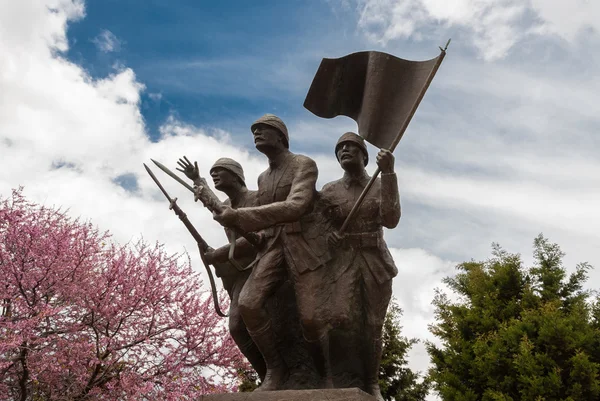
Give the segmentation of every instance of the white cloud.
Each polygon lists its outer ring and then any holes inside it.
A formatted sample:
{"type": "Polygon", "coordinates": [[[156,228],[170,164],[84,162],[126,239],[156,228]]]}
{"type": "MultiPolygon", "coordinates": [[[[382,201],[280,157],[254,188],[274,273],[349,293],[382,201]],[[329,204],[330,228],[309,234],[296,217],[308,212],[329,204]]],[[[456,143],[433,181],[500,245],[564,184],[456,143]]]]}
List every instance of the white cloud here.
{"type": "MultiPolygon", "coordinates": [[[[255,181],[262,162],[227,143],[222,135],[218,139],[172,120],[162,127],[163,137],[155,144],[148,139],[140,111],[140,93],[145,89],[131,69],[124,68],[103,79],[93,79],[79,66],[64,59],[56,50],[67,51],[66,22],[83,16],[82,2],[22,2],[1,3],[0,25],[5,31],[12,21],[19,21],[8,35],[0,35],[0,92],[4,100],[0,109],[0,194],[9,194],[10,189],[23,185],[27,196],[35,201],[70,208],[72,215],[90,219],[102,229],[110,229],[118,241],[128,241],[142,234],[149,241],[161,241],[174,252],[182,251],[184,245],[194,257],[194,243],[174,216],[141,165],[152,157],[173,168],[177,159],[185,153],[197,160],[205,173],[214,160],[222,154],[233,154],[245,165],[249,179],[255,181]],[[140,192],[133,194],[115,184],[114,180],[128,174],[136,178],[140,192]],[[21,26],[36,26],[35,36],[21,26]]],[[[213,245],[224,241],[222,230],[179,184],[153,168],[172,195],[181,197],[181,205],[213,245]]]]}
{"type": "Polygon", "coordinates": [[[567,40],[572,41],[576,40],[578,35],[587,30],[592,30],[597,34],[600,30],[600,2],[592,0],[530,0],[531,7],[543,21],[540,28],[540,33],[553,33],[567,40]]]}
{"type": "MultiPolygon", "coordinates": [[[[56,50],[63,51],[67,49],[66,29],[67,21],[80,19],[85,16],[83,0],[49,0],[39,6],[26,1],[0,3],[0,17],[2,21],[0,28],[0,38],[2,42],[9,41],[14,47],[10,53],[26,53],[30,51],[43,52],[50,52],[56,50]],[[24,17],[34,25],[31,25],[16,17],[24,17]]],[[[7,60],[1,60],[7,64],[7,60]]],[[[2,68],[3,74],[6,69],[2,68]]],[[[16,63],[11,66],[16,67],[16,63]]]]}
{"type": "Polygon", "coordinates": [[[434,309],[431,303],[434,297],[436,288],[442,288],[441,280],[445,277],[452,275],[457,262],[444,260],[423,249],[417,248],[391,248],[390,251],[394,259],[399,272],[393,283],[394,295],[404,312],[403,334],[409,337],[424,338],[432,338],[425,331],[426,325],[413,323],[433,315],[434,309]]]}
{"type": "Polygon", "coordinates": [[[109,30],[103,29],[94,39],[93,37],[92,41],[101,52],[107,53],[114,52],[118,52],[121,50],[122,42],[116,35],[109,30]]]}
{"type": "Polygon", "coordinates": [[[468,28],[471,32],[470,38],[486,59],[494,59],[503,57],[510,48],[518,41],[523,34],[517,26],[519,19],[523,17],[526,10],[522,3],[514,0],[463,0],[450,2],[441,0],[410,0],[406,1],[386,0],[368,0],[359,2],[360,16],[358,23],[359,28],[372,40],[384,45],[393,40],[411,37],[421,39],[422,29],[428,24],[435,23],[448,27],[456,26],[468,28]]]}
{"type": "Polygon", "coordinates": [[[154,101],[159,102],[162,98],[162,93],[149,93],[148,96],[154,101]]]}
{"type": "Polygon", "coordinates": [[[532,35],[543,35],[552,34],[568,41],[574,41],[583,30],[590,29],[596,32],[600,29],[600,23],[597,17],[600,13],[600,2],[581,0],[574,1],[560,0],[457,0],[453,1],[439,0],[358,0],[357,5],[359,14],[358,27],[371,41],[384,45],[393,40],[412,37],[418,40],[432,25],[438,28],[436,36],[443,31],[457,35],[464,41],[471,41],[485,60],[494,60],[505,57],[514,45],[532,35]],[[457,29],[466,31],[457,33],[457,29]]]}

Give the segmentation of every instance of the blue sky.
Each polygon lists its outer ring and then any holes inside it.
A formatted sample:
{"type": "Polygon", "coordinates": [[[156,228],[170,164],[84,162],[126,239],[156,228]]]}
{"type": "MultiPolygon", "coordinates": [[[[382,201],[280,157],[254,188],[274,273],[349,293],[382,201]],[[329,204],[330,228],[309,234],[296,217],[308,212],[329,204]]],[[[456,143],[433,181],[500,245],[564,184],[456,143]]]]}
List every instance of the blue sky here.
{"type": "Polygon", "coordinates": [[[142,111],[150,133],[156,135],[159,127],[171,114],[187,122],[199,126],[223,125],[225,119],[235,129],[247,126],[247,121],[266,109],[278,112],[285,116],[306,116],[302,107],[303,97],[322,56],[341,55],[345,50],[336,49],[326,37],[334,39],[341,33],[347,42],[343,47],[351,51],[365,48],[361,38],[354,33],[354,17],[349,13],[337,14],[327,2],[279,1],[252,2],[242,1],[210,2],[181,1],[174,7],[170,1],[91,1],[85,4],[87,17],[69,27],[70,48],[67,56],[83,66],[95,77],[101,77],[113,72],[115,65],[126,65],[134,70],[139,80],[145,84],[147,89],[142,98],[142,111]],[[110,51],[106,45],[110,40],[116,45],[110,51]],[[161,94],[160,102],[152,98],[153,94],[161,94]]]}
{"type": "MultiPolygon", "coordinates": [[[[330,0],[263,2],[20,0],[0,4],[0,196],[8,196],[12,188],[23,186],[25,195],[33,201],[63,207],[113,233],[116,240],[124,242],[143,236],[149,242],[159,241],[174,253],[191,249],[193,266],[199,266],[193,243],[141,166],[152,157],[174,168],[176,160],[184,154],[198,162],[204,174],[218,157],[229,156],[242,162],[250,188],[267,165],[265,158],[253,148],[249,125],[263,113],[276,113],[289,125],[291,150],[314,157],[319,167],[319,186],[342,175],[332,151],[341,133],[357,127],[349,118],[320,119],[301,107],[311,81],[322,57],[338,57],[360,50],[380,50],[408,59],[421,60],[435,57],[448,38],[453,38],[448,54],[395,153],[403,214],[399,227],[384,234],[400,271],[394,282],[394,294],[404,311],[405,335],[433,340],[426,327],[433,322],[432,300],[435,288],[443,288],[442,277],[454,274],[457,262],[487,259],[493,241],[531,262],[533,237],[542,232],[566,251],[565,265],[570,271],[581,260],[599,267],[600,205],[600,78],[600,2],[581,0],[330,0]]],[[[221,227],[179,186],[164,176],[165,185],[209,241],[215,245],[225,241],[221,227]]],[[[421,343],[412,350],[408,363],[416,370],[426,369],[429,360],[421,343]]],[[[600,282],[598,267],[590,273],[590,289],[600,282]]]]}

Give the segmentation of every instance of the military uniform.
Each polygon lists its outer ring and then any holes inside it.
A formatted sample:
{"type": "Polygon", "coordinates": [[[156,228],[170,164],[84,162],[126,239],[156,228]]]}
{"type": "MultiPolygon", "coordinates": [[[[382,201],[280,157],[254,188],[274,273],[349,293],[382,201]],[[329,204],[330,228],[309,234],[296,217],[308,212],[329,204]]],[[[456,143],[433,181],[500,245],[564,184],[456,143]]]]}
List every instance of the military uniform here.
{"type": "MultiPolygon", "coordinates": [[[[261,353],[252,339],[243,320],[239,307],[239,295],[250,274],[250,269],[241,272],[230,263],[226,261],[227,256],[219,258],[221,263],[214,263],[216,276],[222,280],[223,286],[230,298],[229,317],[228,323],[230,334],[242,352],[250,362],[258,374],[261,379],[263,379],[266,371],[265,363],[261,353]]],[[[238,254],[236,260],[242,267],[246,267],[252,263],[257,253],[249,247],[244,250],[243,256],[238,254]]],[[[246,207],[255,205],[257,192],[255,191],[247,191],[242,198],[238,199],[238,204],[234,207],[246,207]]],[[[229,246],[226,246],[221,249],[217,250],[218,254],[227,255],[229,246]]],[[[229,229],[224,229],[228,239],[236,234],[229,229]]],[[[229,199],[224,202],[224,205],[231,206],[229,199]]]]}
{"type": "Polygon", "coordinates": [[[303,282],[299,277],[324,265],[330,257],[327,248],[323,243],[322,233],[306,222],[312,208],[316,192],[315,187],[318,173],[316,165],[312,159],[302,155],[297,155],[287,151],[271,163],[268,169],[258,177],[258,206],[238,210],[238,225],[242,230],[250,232],[260,231],[266,240],[265,246],[258,252],[255,265],[249,278],[240,295],[240,304],[244,318],[250,328],[259,328],[268,322],[268,317],[260,313],[266,299],[276,290],[277,286],[286,276],[286,265],[294,282],[301,319],[310,303],[304,298],[303,282]]]}
{"type": "MultiPolygon", "coordinates": [[[[250,274],[250,270],[240,271],[228,261],[229,245],[217,249],[213,253],[213,264],[216,276],[222,280],[223,286],[230,298],[229,317],[228,321],[230,334],[242,352],[250,362],[262,380],[266,372],[266,367],[262,355],[253,341],[242,318],[239,308],[239,295],[250,274]]],[[[255,206],[258,192],[245,189],[245,179],[242,167],[238,162],[229,158],[220,158],[212,165],[211,174],[215,168],[225,169],[236,176],[244,186],[233,199],[224,200],[223,205],[233,208],[255,206]]],[[[249,266],[256,257],[256,251],[251,247],[247,247],[236,253],[236,262],[243,267],[249,266]]],[[[228,239],[237,238],[233,230],[225,228],[225,233],[228,239]]]]}
{"type": "MultiPolygon", "coordinates": [[[[314,324],[314,314],[311,307],[314,302],[310,292],[305,290],[303,286],[309,284],[312,273],[327,262],[329,255],[327,247],[317,244],[324,241],[313,228],[303,224],[310,215],[314,205],[318,172],[315,162],[310,158],[290,152],[287,128],[281,119],[273,115],[267,114],[256,121],[251,127],[258,149],[269,157],[269,168],[258,177],[258,197],[257,206],[238,209],[234,212],[224,211],[221,217],[214,216],[230,227],[236,227],[245,232],[259,232],[263,240],[250,274],[239,295],[239,308],[250,334],[264,357],[267,368],[265,379],[258,390],[269,391],[283,388],[289,376],[289,369],[276,344],[277,340],[266,303],[290,276],[294,288],[302,329],[318,327],[314,324]],[[274,138],[274,132],[280,136],[274,138]]],[[[292,387],[301,384],[292,382],[292,387]]]]}
{"type": "MultiPolygon", "coordinates": [[[[398,271],[384,240],[382,227],[394,228],[400,219],[400,210],[396,174],[383,174],[376,180],[357,213],[347,227],[343,241],[335,251],[334,256],[329,266],[334,284],[333,295],[330,305],[330,317],[337,326],[351,322],[353,313],[357,310],[356,305],[362,305],[368,326],[381,328],[391,296],[392,278],[396,276],[398,271]],[[364,296],[359,292],[360,285],[364,286],[364,296]]],[[[327,212],[334,227],[340,228],[370,178],[366,173],[357,180],[351,179],[347,174],[341,179],[325,185],[320,194],[324,202],[330,205],[327,212]]]]}
{"type": "MultiPolygon", "coordinates": [[[[341,333],[346,350],[338,353],[337,364],[343,372],[358,378],[360,387],[382,401],[382,397],[378,383],[378,376],[382,347],[381,333],[392,291],[392,279],[397,275],[398,271],[383,238],[383,227],[394,228],[400,220],[400,203],[396,175],[392,172],[383,174],[376,179],[357,212],[349,223],[340,242],[333,252],[333,257],[328,266],[331,279],[331,299],[324,312],[335,332],[341,333]],[[360,355],[360,361],[356,361],[355,354],[360,355]]],[[[362,171],[350,174],[347,170],[341,179],[324,185],[319,195],[320,202],[334,229],[340,229],[370,179],[363,166],[362,171]]],[[[347,133],[341,136],[336,147],[336,158],[340,146],[349,141],[362,150],[365,166],[368,162],[368,153],[363,139],[354,133],[347,133]]]]}

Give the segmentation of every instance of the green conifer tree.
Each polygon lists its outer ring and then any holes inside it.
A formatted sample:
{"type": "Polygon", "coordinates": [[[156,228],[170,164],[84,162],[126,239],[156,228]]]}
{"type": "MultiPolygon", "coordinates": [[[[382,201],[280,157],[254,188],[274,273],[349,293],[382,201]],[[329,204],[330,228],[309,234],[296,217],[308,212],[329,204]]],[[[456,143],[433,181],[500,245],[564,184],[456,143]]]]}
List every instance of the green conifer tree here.
{"type": "Polygon", "coordinates": [[[569,276],[562,263],[563,254],[558,245],[551,243],[540,234],[534,241],[535,265],[528,269],[523,266],[520,255],[510,254],[494,243],[491,259],[481,262],[470,261],[460,264],[458,275],[443,280],[453,292],[452,298],[439,290],[434,300],[437,322],[429,329],[441,342],[441,347],[429,342],[427,346],[433,365],[429,373],[434,388],[443,400],[470,401],[507,400],[524,401],[557,400],[571,401],[600,399],[600,306],[597,298],[593,300],[590,292],[583,289],[591,265],[580,263],[569,276]]]}

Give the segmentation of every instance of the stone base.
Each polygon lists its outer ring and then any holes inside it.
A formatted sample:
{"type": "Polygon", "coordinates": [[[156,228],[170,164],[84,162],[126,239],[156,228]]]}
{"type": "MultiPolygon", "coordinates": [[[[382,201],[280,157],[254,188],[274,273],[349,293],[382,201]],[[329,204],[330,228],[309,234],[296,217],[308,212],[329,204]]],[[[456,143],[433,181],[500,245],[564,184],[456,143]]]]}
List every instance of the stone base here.
{"type": "Polygon", "coordinates": [[[324,389],[268,391],[215,394],[201,396],[200,401],[375,401],[374,397],[357,388],[347,388],[345,389],[324,389]]]}

